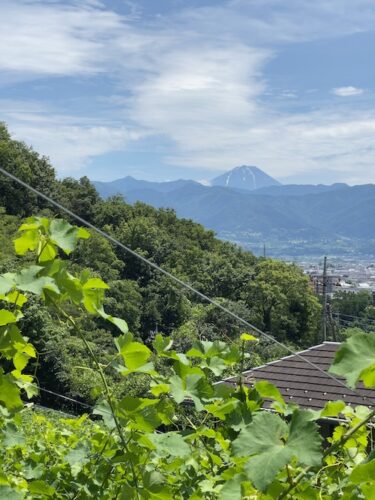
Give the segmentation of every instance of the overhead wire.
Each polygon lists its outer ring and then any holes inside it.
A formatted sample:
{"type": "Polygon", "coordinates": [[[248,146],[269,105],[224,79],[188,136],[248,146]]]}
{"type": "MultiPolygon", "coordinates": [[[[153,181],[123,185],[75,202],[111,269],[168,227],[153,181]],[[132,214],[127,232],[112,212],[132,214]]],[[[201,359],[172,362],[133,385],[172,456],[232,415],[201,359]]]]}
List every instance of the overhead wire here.
{"type": "Polygon", "coordinates": [[[114,237],[78,215],[66,207],[49,196],[33,187],[29,184],[0,166],[0,172],[4,175],[51,204],[77,221],[113,243],[160,273],[170,278],[170,279],[212,305],[221,310],[244,325],[252,331],[260,336],[265,338],[282,348],[291,355],[296,356],[297,358],[331,379],[337,383],[358,396],[362,397],[363,395],[355,389],[348,388],[346,384],[332,374],[324,370],[314,363],[278,340],[271,335],[263,331],[217,301],[196,289],[194,287],[153,262],[124,244],[114,237]]]}
{"type": "Polygon", "coordinates": [[[370,318],[364,318],[364,317],[349,315],[336,312],[331,313],[335,316],[339,316],[339,317],[356,319],[368,322],[375,323],[375,320],[370,318]]]}
{"type": "Polygon", "coordinates": [[[371,325],[367,323],[361,322],[363,323],[357,322],[341,319],[335,318],[335,321],[339,322],[341,325],[342,326],[346,327],[361,328],[361,329],[366,328],[369,330],[374,331],[375,327],[375,325],[371,325]]]}
{"type": "Polygon", "coordinates": [[[26,382],[25,385],[35,388],[41,391],[57,397],[76,404],[86,408],[89,409],[94,410],[94,406],[92,406],[88,404],[73,398],[42,387],[40,385],[29,382],[26,382]]]}

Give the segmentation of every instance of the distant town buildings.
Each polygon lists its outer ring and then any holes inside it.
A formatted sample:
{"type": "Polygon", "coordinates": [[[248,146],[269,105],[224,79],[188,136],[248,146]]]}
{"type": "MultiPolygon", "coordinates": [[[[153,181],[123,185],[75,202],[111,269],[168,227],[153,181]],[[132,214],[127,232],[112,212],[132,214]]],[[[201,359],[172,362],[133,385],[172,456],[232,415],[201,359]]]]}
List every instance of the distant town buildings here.
{"type": "MultiPolygon", "coordinates": [[[[346,291],[356,293],[363,291],[367,291],[372,292],[375,298],[375,264],[371,263],[342,262],[336,263],[331,261],[326,276],[326,290],[328,295],[332,295],[339,291],[346,291]]],[[[304,273],[309,277],[311,287],[317,295],[322,295],[324,291],[324,275],[322,266],[309,263],[301,263],[304,273]]]]}

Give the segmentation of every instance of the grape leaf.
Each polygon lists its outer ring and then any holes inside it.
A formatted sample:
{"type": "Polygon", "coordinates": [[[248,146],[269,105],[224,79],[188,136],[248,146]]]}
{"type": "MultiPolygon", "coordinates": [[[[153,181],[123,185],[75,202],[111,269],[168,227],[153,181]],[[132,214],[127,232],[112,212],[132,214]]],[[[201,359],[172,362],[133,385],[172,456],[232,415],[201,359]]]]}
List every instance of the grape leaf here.
{"type": "Polygon", "coordinates": [[[35,251],[39,245],[40,237],[39,232],[35,229],[29,229],[31,230],[24,231],[22,235],[18,238],[14,240],[14,244],[15,250],[18,255],[24,255],[28,251],[35,251]]]}
{"type": "Polygon", "coordinates": [[[370,462],[357,465],[353,470],[350,476],[350,480],[355,484],[360,484],[366,482],[374,481],[375,475],[375,460],[370,461],[370,462]]]}
{"type": "Polygon", "coordinates": [[[279,390],[276,386],[271,383],[267,381],[260,381],[255,383],[254,387],[261,397],[263,398],[275,400],[283,406],[285,406],[285,402],[279,390]]]}
{"type": "Polygon", "coordinates": [[[83,289],[109,289],[109,287],[104,281],[99,278],[89,278],[83,285],[83,289]]]}
{"type": "Polygon", "coordinates": [[[66,460],[70,466],[73,477],[76,477],[82,469],[84,465],[87,460],[89,449],[85,443],[79,443],[76,448],[69,451],[65,457],[65,461],[66,460]]]}
{"type": "Polygon", "coordinates": [[[84,229],[75,227],[70,224],[66,221],[62,219],[53,219],[50,224],[49,232],[50,240],[54,243],[60,248],[67,254],[70,254],[74,249],[76,245],[79,238],[85,238],[89,237],[89,233],[84,229]]]}
{"type": "Polygon", "coordinates": [[[333,363],[329,370],[332,373],[344,377],[349,387],[354,388],[361,379],[366,387],[375,387],[375,334],[365,334],[359,334],[349,338],[340,348],[336,353],[333,363]]]}
{"type": "Polygon", "coordinates": [[[183,458],[189,456],[191,452],[190,448],[181,435],[176,432],[168,432],[160,434],[151,433],[146,436],[152,443],[155,447],[158,456],[170,455],[175,457],[179,457],[183,458]]]}
{"type": "Polygon", "coordinates": [[[123,334],[127,334],[128,332],[128,326],[125,320],[121,319],[122,318],[115,317],[106,313],[102,307],[99,307],[96,312],[104,319],[110,322],[116,326],[123,334]]]}
{"type": "Polygon", "coordinates": [[[0,401],[2,401],[9,410],[14,410],[22,407],[22,401],[20,397],[20,392],[18,388],[12,380],[9,374],[4,375],[0,368],[0,401]]]}
{"type": "Polygon", "coordinates": [[[5,427],[3,431],[4,438],[3,439],[3,445],[7,446],[8,447],[13,447],[19,445],[23,445],[25,442],[25,437],[17,428],[13,423],[8,423],[5,427]]]}
{"type": "Polygon", "coordinates": [[[308,412],[296,410],[289,425],[277,415],[263,411],[256,414],[251,422],[239,435],[233,443],[233,451],[236,456],[251,456],[245,467],[245,470],[251,482],[259,489],[264,491],[273,480],[281,468],[288,464],[292,458],[296,458],[298,462],[304,465],[319,465],[321,460],[321,438],[317,430],[316,424],[310,420],[311,416],[308,412]]]}
{"type": "Polygon", "coordinates": [[[212,387],[204,376],[194,373],[186,375],[182,378],[176,375],[169,378],[171,394],[177,403],[181,403],[185,399],[190,398],[194,403],[197,411],[202,411],[204,408],[202,402],[211,399],[214,393],[212,387]]]}
{"type": "Polygon", "coordinates": [[[259,339],[256,337],[248,333],[243,333],[242,335],[241,333],[240,339],[243,341],[247,341],[258,342],[259,339]]]}
{"type": "Polygon", "coordinates": [[[15,280],[17,288],[23,291],[33,293],[40,296],[45,288],[59,294],[59,290],[55,282],[52,278],[48,276],[44,276],[38,277],[38,273],[44,268],[34,265],[22,270],[16,275],[15,280]]]}
{"type": "Polygon", "coordinates": [[[15,490],[12,487],[0,485],[0,498],[3,500],[21,500],[24,498],[24,494],[15,490]]]}
{"type": "Polygon", "coordinates": [[[132,341],[132,337],[129,333],[116,339],[116,344],[117,348],[123,359],[126,368],[130,371],[135,371],[147,363],[151,355],[151,351],[148,347],[141,343],[132,341]]]}
{"type": "Polygon", "coordinates": [[[46,496],[50,497],[54,495],[56,489],[46,483],[45,481],[41,480],[36,480],[29,483],[29,491],[32,493],[39,495],[46,496]]]}
{"type": "Polygon", "coordinates": [[[0,294],[3,295],[7,294],[15,285],[15,278],[16,274],[14,273],[6,273],[1,276],[0,277],[0,294]]]}
{"type": "Polygon", "coordinates": [[[0,309],[0,326],[4,326],[12,323],[16,323],[17,321],[17,319],[15,315],[10,311],[4,309],[0,309]]]}
{"type": "Polygon", "coordinates": [[[219,495],[220,500],[241,500],[242,498],[241,488],[242,482],[246,481],[247,479],[245,474],[237,474],[227,481],[224,485],[220,492],[220,497],[219,495]]]}

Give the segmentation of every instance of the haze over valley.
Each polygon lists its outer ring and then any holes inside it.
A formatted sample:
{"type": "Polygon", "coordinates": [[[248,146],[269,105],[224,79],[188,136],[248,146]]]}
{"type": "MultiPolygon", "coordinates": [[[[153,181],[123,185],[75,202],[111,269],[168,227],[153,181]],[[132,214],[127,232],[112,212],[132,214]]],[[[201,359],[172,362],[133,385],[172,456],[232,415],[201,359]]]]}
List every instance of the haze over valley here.
{"type": "Polygon", "coordinates": [[[179,216],[192,219],[215,231],[220,238],[236,242],[258,254],[262,254],[265,243],[269,255],[282,258],[289,257],[320,256],[325,253],[335,256],[356,256],[367,257],[375,254],[375,185],[371,184],[366,185],[350,186],[344,183],[308,185],[282,184],[257,167],[243,165],[213,179],[208,186],[192,180],[180,180],[165,182],[152,182],[136,179],[130,176],[110,182],[93,182],[101,195],[105,197],[121,193],[129,203],[141,201],[155,207],[173,208],[179,216]]]}

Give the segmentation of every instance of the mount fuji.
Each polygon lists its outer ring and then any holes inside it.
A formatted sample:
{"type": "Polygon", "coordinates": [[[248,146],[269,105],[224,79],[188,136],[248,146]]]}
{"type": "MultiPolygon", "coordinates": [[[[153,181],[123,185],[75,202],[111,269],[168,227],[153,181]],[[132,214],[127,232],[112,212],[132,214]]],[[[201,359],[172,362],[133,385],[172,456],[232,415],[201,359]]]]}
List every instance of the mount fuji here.
{"type": "Polygon", "coordinates": [[[244,165],[235,168],[228,172],[215,178],[211,182],[211,186],[217,186],[240,189],[251,191],[272,186],[279,186],[282,184],[255,166],[248,166],[244,165]]]}

